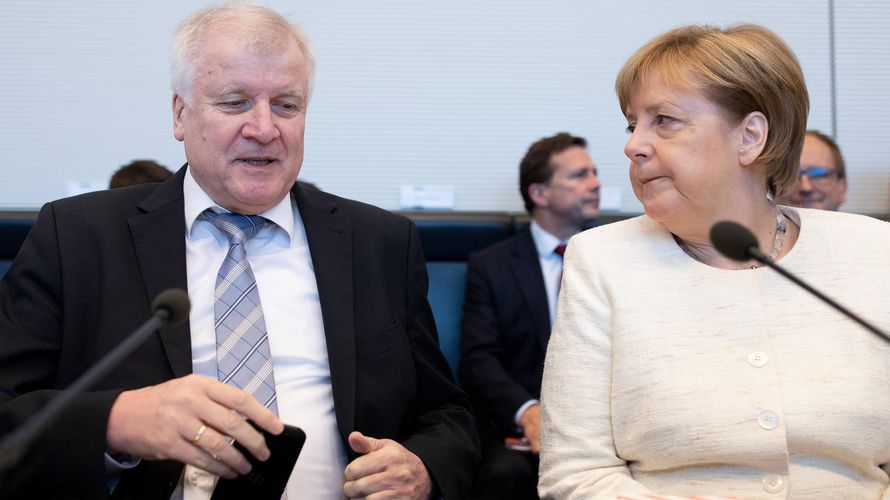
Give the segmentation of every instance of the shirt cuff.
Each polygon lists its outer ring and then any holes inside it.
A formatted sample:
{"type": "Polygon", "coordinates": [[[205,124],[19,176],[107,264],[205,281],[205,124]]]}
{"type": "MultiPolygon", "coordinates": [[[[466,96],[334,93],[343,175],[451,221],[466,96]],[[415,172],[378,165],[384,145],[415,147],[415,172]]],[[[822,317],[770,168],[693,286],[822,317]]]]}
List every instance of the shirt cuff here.
{"type": "Polygon", "coordinates": [[[525,411],[530,407],[541,403],[538,399],[530,399],[522,405],[518,409],[514,416],[514,424],[521,433],[522,427],[521,422],[521,418],[525,411]]]}
{"type": "Polygon", "coordinates": [[[112,455],[108,453],[105,453],[104,458],[106,474],[112,474],[135,468],[141,462],[141,458],[131,456],[124,454],[118,454],[112,455]]]}

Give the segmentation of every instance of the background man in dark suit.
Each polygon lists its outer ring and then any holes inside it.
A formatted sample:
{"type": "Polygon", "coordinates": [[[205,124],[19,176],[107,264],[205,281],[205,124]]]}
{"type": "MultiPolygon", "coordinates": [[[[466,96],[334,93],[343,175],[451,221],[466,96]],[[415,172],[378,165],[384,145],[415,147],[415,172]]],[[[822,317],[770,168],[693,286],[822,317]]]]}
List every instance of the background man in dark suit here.
{"type": "Polygon", "coordinates": [[[569,238],[598,216],[600,186],[596,167],[586,151],[586,140],[561,132],[532,144],[520,165],[520,190],[532,220],[530,226],[513,237],[470,256],[462,324],[460,378],[477,410],[483,446],[483,456],[476,489],[476,498],[537,498],[536,492],[539,443],[539,397],[546,348],[555,311],[562,266],[562,252],[569,238]],[[505,438],[521,438],[517,447],[527,447],[529,451],[523,453],[505,446],[505,438]]]}
{"type": "Polygon", "coordinates": [[[292,497],[313,498],[365,497],[379,491],[410,498],[465,497],[478,461],[477,440],[466,396],[454,385],[441,352],[426,296],[427,280],[416,229],[409,220],[370,206],[294,186],[303,160],[303,134],[314,65],[307,42],[298,29],[270,9],[246,4],[231,4],[197,13],[185,22],[174,41],[172,63],[174,136],[184,143],[188,164],[164,183],[106,191],[57,201],[44,206],[28,240],[0,286],[0,435],[18,426],[149,316],[151,299],[167,287],[187,288],[192,304],[188,325],[162,329],[92,392],[78,396],[52,432],[40,437],[20,465],[2,478],[0,496],[102,498],[111,489],[119,497],[169,498],[177,486],[190,498],[209,498],[217,475],[232,477],[250,470],[247,461],[225,438],[231,436],[261,460],[269,455],[263,439],[236,412],[277,434],[285,422],[305,428],[308,440],[288,486],[292,497]],[[247,384],[219,382],[224,365],[237,354],[234,372],[245,374],[247,384]],[[257,386],[272,388],[258,402],[257,386]],[[237,300],[223,304],[233,289],[237,300]]]}

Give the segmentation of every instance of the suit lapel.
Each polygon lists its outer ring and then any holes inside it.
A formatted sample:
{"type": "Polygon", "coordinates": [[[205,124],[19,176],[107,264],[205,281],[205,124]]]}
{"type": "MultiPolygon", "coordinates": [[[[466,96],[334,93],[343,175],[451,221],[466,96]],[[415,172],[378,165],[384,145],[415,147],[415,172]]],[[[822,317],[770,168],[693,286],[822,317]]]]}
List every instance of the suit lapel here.
{"type": "Polygon", "coordinates": [[[526,229],[516,240],[512,255],[511,268],[530,312],[541,346],[546,347],[550,334],[550,321],[547,295],[537,251],[529,230],[526,229]]]}
{"type": "MultiPolygon", "coordinates": [[[[185,247],[185,228],[182,186],[185,171],[184,167],[172,177],[160,185],[138,206],[144,213],[132,217],[128,220],[131,236],[138,260],[147,295],[151,301],[162,291],[168,288],[180,288],[187,291],[187,283],[185,247]]],[[[175,328],[165,327],[160,330],[161,340],[175,377],[180,377],[191,373],[192,367],[189,327],[187,322],[175,328]]]]}
{"type": "Polygon", "coordinates": [[[319,294],[329,360],[334,400],[338,426],[344,440],[354,427],[356,378],[356,360],[354,318],[353,254],[352,228],[348,220],[337,213],[337,204],[334,198],[323,197],[313,193],[305,193],[296,185],[293,192],[306,232],[319,294]]]}

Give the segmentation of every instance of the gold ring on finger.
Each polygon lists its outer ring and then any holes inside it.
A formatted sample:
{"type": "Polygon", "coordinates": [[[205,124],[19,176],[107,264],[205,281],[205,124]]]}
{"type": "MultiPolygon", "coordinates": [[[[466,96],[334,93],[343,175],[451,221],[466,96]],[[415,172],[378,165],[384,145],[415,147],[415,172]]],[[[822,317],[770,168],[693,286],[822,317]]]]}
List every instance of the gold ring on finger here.
{"type": "Polygon", "coordinates": [[[193,445],[197,445],[207,429],[206,425],[202,424],[201,426],[192,440],[193,445]]]}

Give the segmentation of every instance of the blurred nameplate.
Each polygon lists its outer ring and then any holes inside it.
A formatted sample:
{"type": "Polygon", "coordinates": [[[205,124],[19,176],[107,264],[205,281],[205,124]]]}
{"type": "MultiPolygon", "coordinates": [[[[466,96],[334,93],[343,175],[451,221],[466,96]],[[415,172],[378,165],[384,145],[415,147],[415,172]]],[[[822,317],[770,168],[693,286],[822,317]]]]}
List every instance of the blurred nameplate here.
{"type": "Polygon", "coordinates": [[[419,185],[402,185],[400,188],[400,208],[411,210],[421,209],[450,210],[454,208],[455,202],[455,191],[453,186],[419,185]]]}
{"type": "Polygon", "coordinates": [[[108,189],[108,183],[104,182],[90,181],[92,182],[72,181],[66,182],[66,196],[73,196],[86,193],[108,189]]]}

